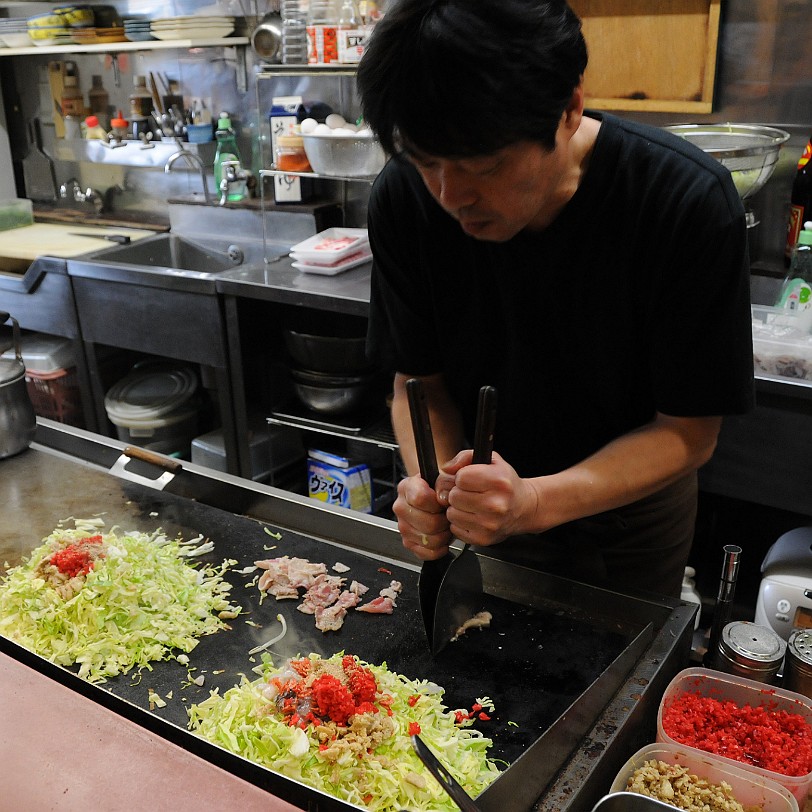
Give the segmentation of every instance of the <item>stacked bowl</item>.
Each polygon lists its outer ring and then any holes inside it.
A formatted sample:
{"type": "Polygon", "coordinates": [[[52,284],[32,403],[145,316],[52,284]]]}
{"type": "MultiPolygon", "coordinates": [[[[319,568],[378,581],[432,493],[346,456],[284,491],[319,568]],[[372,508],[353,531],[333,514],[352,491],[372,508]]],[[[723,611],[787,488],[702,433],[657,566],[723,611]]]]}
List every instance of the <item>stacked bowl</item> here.
{"type": "Polygon", "coordinates": [[[28,32],[27,18],[7,18],[0,20],[0,42],[6,47],[27,47],[31,45],[31,39],[28,32]]]}
{"type": "Polygon", "coordinates": [[[31,16],[27,20],[28,35],[36,46],[48,46],[60,44],[69,44],[74,42],[65,17],[54,12],[49,12],[31,16]]]}
{"type": "Polygon", "coordinates": [[[340,325],[325,325],[323,330],[316,325],[306,326],[305,330],[288,328],[284,330],[284,342],[293,364],[291,371],[294,389],[299,400],[311,411],[328,415],[342,415],[363,409],[369,405],[371,396],[375,391],[378,378],[366,357],[365,350],[366,339],[363,333],[348,323],[343,330],[340,325]]]}
{"type": "Polygon", "coordinates": [[[124,34],[125,38],[130,41],[147,41],[155,39],[151,31],[151,21],[147,18],[134,18],[132,17],[123,19],[124,34]]]}

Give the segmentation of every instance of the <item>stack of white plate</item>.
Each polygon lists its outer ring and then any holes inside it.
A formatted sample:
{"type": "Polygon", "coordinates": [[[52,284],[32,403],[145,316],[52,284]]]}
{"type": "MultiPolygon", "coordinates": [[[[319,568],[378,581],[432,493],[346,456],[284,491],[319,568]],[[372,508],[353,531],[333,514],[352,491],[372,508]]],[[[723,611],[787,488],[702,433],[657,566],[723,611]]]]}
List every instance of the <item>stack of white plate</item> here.
{"type": "Polygon", "coordinates": [[[7,18],[0,20],[0,42],[6,47],[29,47],[32,43],[27,30],[27,18],[7,18]]]}
{"type": "Polygon", "coordinates": [[[235,21],[234,16],[184,16],[159,19],[152,22],[150,28],[152,35],[161,40],[188,39],[216,39],[228,36],[234,31],[235,21]]]}
{"type": "Polygon", "coordinates": [[[149,41],[155,39],[151,31],[151,22],[147,19],[128,18],[123,20],[124,35],[128,41],[149,41]]]}
{"type": "Polygon", "coordinates": [[[367,229],[359,228],[345,228],[337,227],[325,230],[306,240],[295,245],[291,249],[290,255],[295,261],[291,264],[302,272],[326,275],[335,275],[371,260],[371,253],[367,229]]]}

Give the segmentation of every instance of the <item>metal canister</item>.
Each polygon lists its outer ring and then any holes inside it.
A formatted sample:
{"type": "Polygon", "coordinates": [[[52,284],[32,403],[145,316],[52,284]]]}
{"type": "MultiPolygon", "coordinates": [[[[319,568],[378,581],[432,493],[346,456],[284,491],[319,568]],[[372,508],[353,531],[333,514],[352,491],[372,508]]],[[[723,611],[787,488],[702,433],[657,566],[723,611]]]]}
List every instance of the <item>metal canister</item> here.
{"type": "Polygon", "coordinates": [[[733,621],[724,627],[719,642],[715,666],[718,670],[760,682],[773,683],[777,681],[777,675],[784,659],[787,645],[784,640],[771,629],[748,621],[733,621]]]}
{"type": "Polygon", "coordinates": [[[799,693],[812,699],[812,629],[796,629],[791,634],[788,641],[783,686],[789,690],[799,693]]]}

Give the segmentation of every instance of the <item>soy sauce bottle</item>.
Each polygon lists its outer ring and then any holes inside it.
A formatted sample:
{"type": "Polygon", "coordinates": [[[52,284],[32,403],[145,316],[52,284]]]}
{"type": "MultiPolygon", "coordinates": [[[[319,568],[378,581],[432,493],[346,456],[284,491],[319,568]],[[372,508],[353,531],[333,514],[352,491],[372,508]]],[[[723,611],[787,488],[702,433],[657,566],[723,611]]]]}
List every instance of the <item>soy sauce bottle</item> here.
{"type": "Polygon", "coordinates": [[[812,220],[812,162],[812,139],[811,137],[799,161],[791,193],[790,212],[787,229],[787,236],[785,248],[785,266],[789,267],[792,257],[793,249],[796,245],[805,222],[812,220]]]}

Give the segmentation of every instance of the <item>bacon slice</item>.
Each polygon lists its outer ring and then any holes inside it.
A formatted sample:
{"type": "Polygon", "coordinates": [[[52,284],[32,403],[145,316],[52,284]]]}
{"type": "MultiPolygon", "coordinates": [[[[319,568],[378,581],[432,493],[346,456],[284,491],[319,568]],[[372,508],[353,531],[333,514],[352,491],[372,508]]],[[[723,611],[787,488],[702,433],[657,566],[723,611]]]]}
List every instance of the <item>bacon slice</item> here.
{"type": "Polygon", "coordinates": [[[394,602],[390,597],[382,596],[378,596],[367,603],[357,607],[356,610],[373,614],[392,614],[395,606],[394,602]]]}

